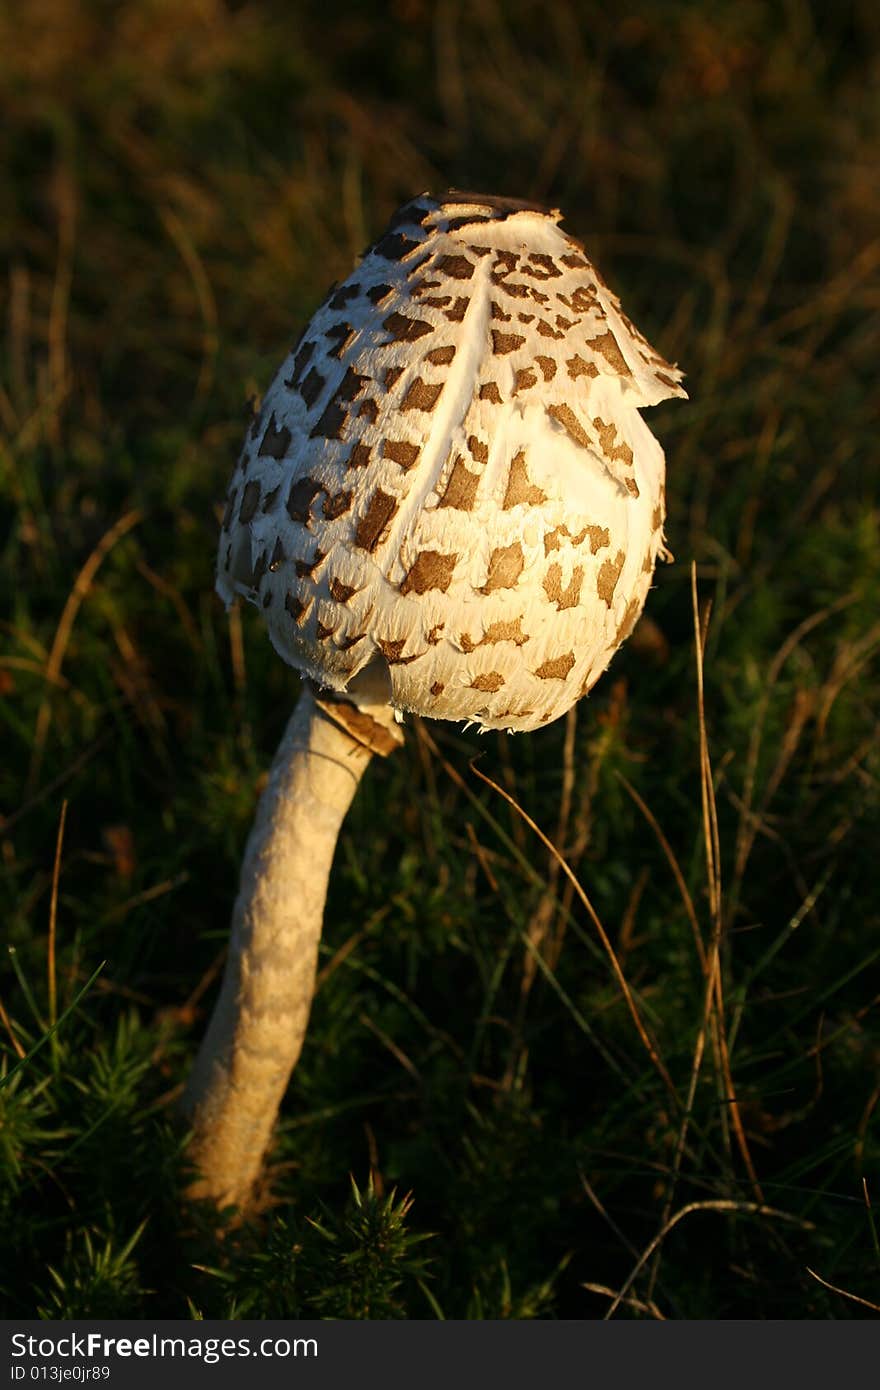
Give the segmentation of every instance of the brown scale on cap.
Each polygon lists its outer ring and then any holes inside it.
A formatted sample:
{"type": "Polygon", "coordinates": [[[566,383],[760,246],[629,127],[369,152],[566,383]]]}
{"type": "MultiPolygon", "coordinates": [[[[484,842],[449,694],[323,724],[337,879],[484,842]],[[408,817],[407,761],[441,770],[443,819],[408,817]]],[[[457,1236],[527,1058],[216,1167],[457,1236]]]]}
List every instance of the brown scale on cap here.
{"type": "Polygon", "coordinates": [[[306,618],[309,610],[312,604],[312,599],[304,600],[292,593],[288,592],[285,599],[285,609],[290,615],[297,625],[302,625],[306,618]]]}
{"type": "Polygon", "coordinates": [[[515,372],[514,395],[518,395],[522,391],[526,390],[536,385],[538,380],[537,373],[530,368],[520,368],[515,372]]]}
{"type": "Polygon", "coordinates": [[[327,556],[325,552],[318,548],[315,551],[311,560],[299,559],[295,561],[295,572],[298,578],[307,578],[312,579],[315,573],[320,567],[327,556]]]}
{"type": "Polygon", "coordinates": [[[444,491],[437,506],[464,511],[472,512],[481,475],[469,470],[461,457],[457,456],[444,491]]]}
{"type": "Polygon", "coordinates": [[[610,609],[612,603],[615,589],[625,561],[625,553],[620,549],[616,554],[613,561],[609,559],[605,560],[601,566],[597,578],[597,593],[610,609]]]}
{"type": "Polygon", "coordinates": [[[526,341],[524,336],[514,333],[504,333],[498,330],[491,330],[492,350],[495,355],[506,355],[520,348],[526,341]]]}
{"type": "Polygon", "coordinates": [[[558,611],[575,607],[579,604],[584,572],[582,566],[575,567],[567,586],[563,590],[562,583],[562,566],[558,563],[554,563],[549,566],[543,582],[543,587],[549,601],[555,604],[558,611]]]}
{"type": "Polygon", "coordinates": [[[458,280],[468,280],[473,276],[475,265],[463,255],[445,255],[437,259],[436,270],[441,273],[458,280]]]}
{"type": "Polygon", "coordinates": [[[347,468],[352,469],[365,468],[368,466],[372,452],[372,446],[359,441],[353,447],[347,461],[347,468]]]}
{"type": "Polygon", "coordinates": [[[275,417],[274,412],[270,417],[258,453],[258,457],[271,457],[279,460],[285,457],[291,441],[291,431],[285,426],[276,429],[275,417]]]}
{"type": "Polygon", "coordinates": [[[377,644],[389,665],[401,665],[408,664],[418,659],[419,653],[404,657],[402,653],[408,639],[404,638],[391,640],[379,638],[377,644]]]}
{"type": "Polygon", "coordinates": [[[553,358],[545,355],[537,354],[535,360],[537,365],[541,371],[545,382],[552,381],[556,375],[557,365],[553,358]]]}
{"type": "Polygon", "coordinates": [[[517,505],[540,506],[547,501],[546,494],[539,488],[531,483],[528,474],[524,451],[519,451],[511,461],[506,489],[502,505],[503,510],[509,510],[517,505]]]}
{"type": "Polygon", "coordinates": [[[500,589],[511,589],[515,587],[523,570],[525,562],[522,547],[517,541],[505,547],[499,547],[493,550],[490,556],[488,574],[485,584],[481,590],[485,595],[500,589]]]}
{"type": "Polygon", "coordinates": [[[377,489],[371,499],[366,512],[359,522],[355,534],[355,545],[369,552],[374,552],[386,528],[398,510],[398,503],[395,498],[377,489]]]}
{"type": "Polygon", "coordinates": [[[323,517],[330,521],[336,520],[349,511],[352,505],[353,495],[352,490],[346,490],[334,495],[326,494],[322,508],[323,517]]]}
{"type": "Polygon", "coordinates": [[[464,297],[457,297],[454,302],[453,307],[445,311],[445,315],[446,319],[453,323],[463,322],[470,301],[464,297]]]}
{"type": "Polygon", "coordinates": [[[515,299],[528,299],[532,294],[531,287],[521,282],[514,282],[503,280],[498,285],[501,292],[515,299]]]}
{"type": "Polygon", "coordinates": [[[426,335],[434,332],[434,325],[426,321],[407,316],[395,311],[383,321],[383,326],[389,334],[388,343],[413,342],[426,335]]]}
{"type": "Polygon", "coordinates": [[[488,625],[480,641],[474,641],[468,633],[460,633],[459,644],[464,653],[469,654],[481,646],[511,641],[519,648],[531,639],[522,630],[523,617],[520,615],[513,619],[498,620],[488,625]]]}
{"type": "Polygon", "coordinates": [[[261,493],[260,485],[257,481],[253,480],[246,483],[242,496],[238,519],[240,524],[246,524],[251,521],[257,510],[261,493]]]}
{"type": "Polygon", "coordinates": [[[616,636],[618,644],[626,640],[630,635],[642,611],[640,599],[634,598],[629,601],[616,636]]]}
{"type": "Polygon", "coordinates": [[[585,361],[578,353],[566,360],[567,373],[572,380],[576,380],[580,377],[584,376],[591,379],[595,379],[599,374],[598,369],[594,363],[585,361]]]}
{"type": "Polygon", "coordinates": [[[227,498],[226,505],[221,525],[223,531],[228,532],[230,528],[237,498],[237,487],[230,488],[227,498]]]}
{"type": "Polygon", "coordinates": [[[596,296],[595,288],[587,287],[579,287],[569,296],[557,294],[558,300],[574,312],[581,313],[594,312],[601,320],[607,317],[596,296]]]}
{"type": "Polygon", "coordinates": [[[293,370],[290,376],[284,383],[289,389],[294,389],[299,384],[305,367],[315,352],[315,344],[312,340],[302,344],[297,351],[294,359],[293,370]]]}
{"type": "Polygon", "coordinates": [[[405,236],[401,233],[392,232],[381,238],[370,250],[375,254],[389,261],[400,261],[417,249],[420,243],[405,236]]]}
{"type": "Polygon", "coordinates": [[[355,336],[355,331],[349,323],[343,322],[328,330],[325,336],[332,344],[328,349],[328,355],[333,358],[340,358],[355,336]]]}
{"type": "Polygon", "coordinates": [[[467,447],[473,458],[479,463],[487,464],[489,456],[489,447],[475,435],[469,435],[467,441],[467,447]]]}
{"type": "Polygon", "coordinates": [[[349,366],[333,397],[334,400],[348,403],[355,399],[370,381],[369,377],[356,371],[349,366]]]}
{"type": "Polygon", "coordinates": [[[383,283],[375,286],[367,291],[367,299],[374,305],[379,305],[393,293],[392,286],[383,283]]]}
{"type": "Polygon", "coordinates": [[[400,586],[400,593],[404,595],[412,592],[421,595],[431,590],[447,591],[451,582],[459,554],[444,554],[437,551],[427,550],[420,553],[414,564],[409,570],[400,586]]]}
{"type": "Polygon", "coordinates": [[[501,672],[493,671],[477,675],[470,685],[470,688],[481,692],[494,693],[501,689],[505,683],[505,677],[501,672]]]}
{"type": "Polygon", "coordinates": [[[337,289],[330,297],[328,302],[331,309],[338,310],[345,308],[349,301],[358,297],[361,291],[358,283],[350,283],[337,289]]]}
{"type": "Polygon", "coordinates": [[[357,586],[345,584],[335,576],[329,580],[329,590],[332,598],[340,603],[347,603],[358,591],[357,586]]]}
{"type": "Polygon", "coordinates": [[[564,654],[548,660],[543,663],[535,670],[534,675],[543,680],[552,679],[565,680],[575,664],[574,652],[570,651],[564,654]]]}
{"type": "Polygon", "coordinates": [[[409,387],[400,407],[401,411],[411,411],[416,410],[430,413],[435,407],[443,389],[443,383],[426,383],[421,377],[416,377],[409,387]]]}
{"type": "Polygon", "coordinates": [[[613,444],[617,432],[615,424],[606,424],[599,416],[593,419],[593,426],[598,432],[600,447],[607,458],[612,461],[620,461],[628,468],[633,466],[633,452],[630,446],[625,443],[613,444]]]}
{"type": "Polygon", "coordinates": [[[589,449],[591,445],[590,439],[571,407],[565,404],[555,404],[548,407],[548,414],[558,422],[566,431],[573,441],[581,447],[589,449]]]}
{"type": "Polygon", "coordinates": [[[509,641],[520,647],[530,640],[528,635],[522,632],[523,616],[519,615],[514,619],[498,620],[488,625],[479,645],[492,644],[509,641]]]}
{"type": "Polygon", "coordinates": [[[305,477],[294,482],[290,490],[286,505],[291,520],[309,527],[311,507],[315,498],[323,489],[322,484],[309,477],[305,477]]]}
{"type": "Polygon", "coordinates": [[[405,471],[414,467],[418,460],[421,448],[416,444],[404,441],[389,440],[385,439],[382,448],[383,457],[388,459],[397,464],[405,471]]]}
{"type": "Polygon", "coordinates": [[[268,566],[268,556],[265,548],[259,556],[253,568],[253,587],[258,588],[268,566]]]}
{"type": "Polygon", "coordinates": [[[614,370],[621,376],[628,377],[632,374],[621,351],[616,339],[612,333],[609,331],[589,341],[589,346],[592,350],[601,354],[614,370]]]}
{"type": "Polygon", "coordinates": [[[311,431],[310,438],[341,439],[341,428],[348,416],[348,411],[336,400],[332,400],[326,407],[318,421],[311,431]]]}
{"type": "Polygon", "coordinates": [[[300,386],[300,394],[309,410],[313,406],[325,385],[325,379],[313,366],[300,386]]]}
{"type": "Polygon", "coordinates": [[[449,365],[455,357],[456,349],[454,345],[450,345],[443,347],[433,349],[426,353],[425,360],[433,365],[449,365]]]}
{"type": "Polygon", "coordinates": [[[585,538],[589,536],[591,554],[596,555],[600,549],[607,547],[610,543],[610,529],[588,524],[579,533],[572,533],[564,523],[545,533],[544,538],[544,548],[545,556],[556,550],[560,549],[563,539],[569,541],[573,548],[577,548],[585,538]]]}

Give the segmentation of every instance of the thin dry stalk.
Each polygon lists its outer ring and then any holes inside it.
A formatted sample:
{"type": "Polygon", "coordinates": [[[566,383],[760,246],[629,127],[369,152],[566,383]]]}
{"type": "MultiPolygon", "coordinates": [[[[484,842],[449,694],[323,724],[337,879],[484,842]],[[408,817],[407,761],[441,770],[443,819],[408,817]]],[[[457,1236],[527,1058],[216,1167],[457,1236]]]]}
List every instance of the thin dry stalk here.
{"type": "MultiPolygon", "coordinates": [[[[703,947],[695,911],[680,870],[657,824],[652,822],[672,866],[689,915],[703,968],[705,986],[702,1015],[695,1044],[685,1108],[678,1135],[667,1194],[661,1218],[661,1228],[669,1221],[686,1145],[707,1038],[711,1038],[723,1089],[722,1100],[728,1107],[722,1114],[729,1114],[743,1160],[759,1202],[764,1203],[744,1131],[734,1090],[724,1021],[723,988],[721,975],[722,907],[720,868],[720,846],[713,778],[705,716],[703,665],[708,618],[701,622],[696,581],[696,565],[691,563],[691,584],[696,668],[702,811],[712,933],[708,955],[703,947]]],[[[653,1292],[659,1270],[659,1247],[649,1281],[649,1298],[653,1292]]]]}
{"type": "Polygon", "coordinates": [[[706,954],[694,905],[680,866],[674,852],[656,818],[639,793],[621,772],[616,771],[615,775],[650,825],[655,834],[673,873],[692,931],[701,969],[705,973],[707,963],[706,954]]]}
{"type": "MultiPolygon", "coordinates": [[[[67,334],[70,294],[73,275],[73,252],[75,236],[77,204],[75,184],[71,170],[65,165],[61,165],[56,172],[56,195],[58,218],[58,248],[48,327],[48,354],[50,389],[59,402],[66,396],[69,386],[67,334]]],[[[53,411],[46,421],[53,444],[60,444],[59,416],[53,411]]]]}
{"type": "Polygon", "coordinates": [[[696,565],[692,562],[691,573],[692,603],[694,616],[701,773],[705,843],[713,925],[713,935],[709,960],[709,975],[714,984],[715,1004],[715,1034],[724,1090],[722,1099],[734,1130],[741,1156],[758,1201],[764,1202],[746,1137],[733,1084],[724,1016],[723,985],[720,961],[720,952],[723,933],[720,855],[720,840],[712,770],[705,717],[703,659],[709,614],[702,629],[700,625],[696,575],[696,565]]]}
{"type": "Polygon", "coordinates": [[[668,1235],[685,1217],[695,1212],[706,1212],[768,1216],[800,1226],[803,1230],[814,1230],[814,1224],[775,1208],[759,1203],[720,1199],[687,1203],[667,1221],[645,1249],[618,1292],[612,1305],[605,1314],[605,1320],[610,1319],[623,1301],[639,1274],[668,1235]]]}
{"type": "MultiPolygon", "coordinates": [[[[636,1311],[649,1313],[656,1320],[667,1320],[654,1301],[649,1300],[644,1302],[636,1298],[628,1296],[617,1301],[636,1311]]],[[[615,1291],[603,1285],[585,1282],[580,1285],[584,1290],[610,1298],[613,1302],[618,1297],[615,1291]]]]}
{"type": "MultiPolygon", "coordinates": [[[[562,765],[563,773],[559,812],[554,842],[560,845],[566,845],[575,779],[574,755],[577,720],[577,707],[572,705],[565,718],[565,734],[562,765]]],[[[560,873],[558,862],[553,858],[550,865],[546,886],[527,930],[528,939],[539,953],[553,925],[558,906],[558,884],[560,873]]],[[[537,968],[534,955],[528,950],[524,957],[521,983],[518,1031],[525,1014],[525,1008],[535,977],[537,968]]]]}
{"type": "Polygon", "coordinates": [[[228,611],[230,650],[234,686],[237,704],[243,705],[247,680],[244,650],[243,631],[241,617],[240,605],[234,604],[228,611]]]}
{"type": "Polygon", "coordinates": [[[825,1288],[857,1304],[868,1308],[875,1312],[880,1313],[880,1305],[834,1285],[827,1281],[810,1268],[806,1267],[807,1273],[825,1288]]]}
{"type": "Polygon", "coordinates": [[[490,865],[484,848],[479,841],[471,821],[467,820],[465,824],[465,829],[469,842],[493,893],[498,894],[499,886],[490,865]]]}
{"type": "Polygon", "coordinates": [[[675,1087],[670,1075],[646,1029],[608,936],[590,900],[568,864],[550,839],[519,805],[513,797],[479,769],[475,764],[471,763],[471,770],[511,806],[558,862],[563,873],[573,886],[574,890],[585,909],[597,932],[640,1038],[654,1066],[676,1103],[680,1105],[675,1087]]]}
{"type": "Polygon", "coordinates": [[[65,798],[62,803],[57,834],[50,901],[47,960],[49,1020],[49,1027],[52,1031],[51,1046],[53,1057],[56,1062],[58,1057],[58,1042],[54,1031],[57,1021],[56,937],[57,929],[57,908],[63,841],[67,814],[68,802],[65,798]]]}
{"type": "Polygon", "coordinates": [[[136,568],[156,591],[169,599],[175,609],[181,625],[192,648],[197,653],[201,653],[203,644],[194,621],[179,590],[166,579],[151,568],[142,558],[136,562],[136,568]]]}
{"type": "MultiPolygon", "coordinates": [[[[118,541],[142,520],[143,513],[137,509],[132,509],[121,517],[104,535],[92,551],[76,578],[61,615],[46,664],[46,681],[50,686],[58,683],[58,679],[76,616],[92,585],[98,570],[109,552],[118,541]]],[[[38,710],[31,763],[26,786],[28,794],[33,793],[39,777],[46,740],[51,720],[51,702],[45,693],[38,710]]]]}
{"type": "Polygon", "coordinates": [[[759,754],[772,691],[788,659],[801,642],[809,633],[836,613],[856,601],[856,595],[846,594],[825,608],[810,615],[794,628],[777,651],[768,669],[752,728],[747,752],[741,802],[741,811],[736,840],[735,856],[729,912],[735,911],[747,865],[758,830],[759,818],[753,810],[759,754]]]}
{"type": "Polygon", "coordinates": [[[189,872],[182,871],[176,875],[140,892],[108,912],[102,920],[107,924],[121,921],[134,909],[165,895],[181,886],[189,880],[189,872]]]}
{"type": "Polygon", "coordinates": [[[103,733],[90,747],[86,749],[65,769],[30,798],[14,812],[7,816],[0,815],[0,829],[7,832],[24,817],[53,794],[61,786],[73,777],[96,756],[111,739],[110,733],[103,733]]]}
{"type": "Polygon", "coordinates": [[[15,1034],[8,1013],[1,999],[0,1002],[0,1019],[9,1037],[11,1045],[20,1061],[26,1056],[26,1052],[17,1038],[15,1034]]]}
{"type": "Polygon", "coordinates": [[[202,261],[185,225],[175,212],[167,205],[160,205],[158,209],[159,217],[190,275],[202,320],[202,358],[196,385],[196,400],[201,402],[209,392],[213,383],[214,367],[219,346],[218,314],[214,294],[202,261]]]}

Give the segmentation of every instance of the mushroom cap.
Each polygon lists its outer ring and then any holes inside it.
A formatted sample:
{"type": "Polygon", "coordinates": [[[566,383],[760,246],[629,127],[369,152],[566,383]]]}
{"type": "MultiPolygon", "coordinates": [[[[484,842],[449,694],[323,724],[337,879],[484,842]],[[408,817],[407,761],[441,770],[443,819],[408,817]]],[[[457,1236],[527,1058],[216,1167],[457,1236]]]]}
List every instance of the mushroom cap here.
{"type": "Polygon", "coordinates": [[[628,319],[577,241],[559,227],[560,213],[510,199],[452,191],[437,199],[425,193],[402,207],[347,280],[331,289],[274,380],[248,433],[230,485],[219,551],[217,590],[227,604],[240,594],[262,609],[273,644],[284,659],[329,690],[377,694],[398,710],[523,732],[558,718],[595,683],[641,613],[663,538],[665,456],[638,411],[669,396],[684,396],[680,372],[657,354],[628,319]]]}

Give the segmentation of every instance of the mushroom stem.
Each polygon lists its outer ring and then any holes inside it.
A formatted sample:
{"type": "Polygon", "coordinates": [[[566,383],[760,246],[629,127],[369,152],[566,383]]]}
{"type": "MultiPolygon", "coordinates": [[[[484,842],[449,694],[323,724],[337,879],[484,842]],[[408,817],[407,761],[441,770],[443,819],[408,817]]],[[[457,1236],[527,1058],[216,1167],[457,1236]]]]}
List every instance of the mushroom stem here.
{"type": "MultiPolygon", "coordinates": [[[[185,1092],[183,1106],[194,1133],[189,1153],[199,1171],[188,1195],[246,1209],[269,1142],[278,1108],[302,1047],[314,991],[318,951],[328,880],[340,827],[374,751],[390,751],[375,742],[372,748],[320,708],[307,682],[274,758],[247,844],[232,921],[230,946],[221,992],[185,1092]]],[[[366,720],[394,747],[392,711],[373,709],[366,720]]],[[[346,706],[356,723],[365,717],[346,706]]]]}

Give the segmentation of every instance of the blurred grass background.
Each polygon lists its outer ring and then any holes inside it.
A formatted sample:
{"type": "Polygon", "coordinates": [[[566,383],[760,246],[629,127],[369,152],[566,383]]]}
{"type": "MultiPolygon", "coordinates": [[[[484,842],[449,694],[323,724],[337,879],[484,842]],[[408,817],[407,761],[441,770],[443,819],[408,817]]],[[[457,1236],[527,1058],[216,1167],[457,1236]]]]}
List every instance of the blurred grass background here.
{"type": "Polygon", "coordinates": [[[4,0],[0,5],[0,741],[0,876],[5,943],[0,967],[0,1311],[7,1316],[860,1317],[880,1304],[880,1256],[871,1202],[880,1203],[877,658],[880,635],[877,366],[880,331],[880,12],[871,1],[635,0],[620,10],[588,0],[396,0],[383,7],[260,0],[4,0]],[[403,199],[454,185],[558,204],[648,339],[685,369],[691,399],[649,413],[668,455],[671,550],[641,625],[588,702],[531,738],[485,737],[410,720],[406,750],[371,770],[343,833],[327,913],[321,983],[306,1047],[287,1099],[258,1223],[217,1243],[208,1217],[179,1207],[185,1165],[172,1107],[213,999],[241,852],[260,782],[296,695],[296,678],[273,657],[255,613],[226,615],[212,593],[218,510],[247,416],[305,319],[403,199]],[[644,1051],[586,911],[553,858],[515,810],[469,769],[479,763],[558,844],[601,917],[671,1079],[667,1086],[644,1051]],[[701,742],[690,566],[695,561],[703,633],[705,746],[701,742]]]}

